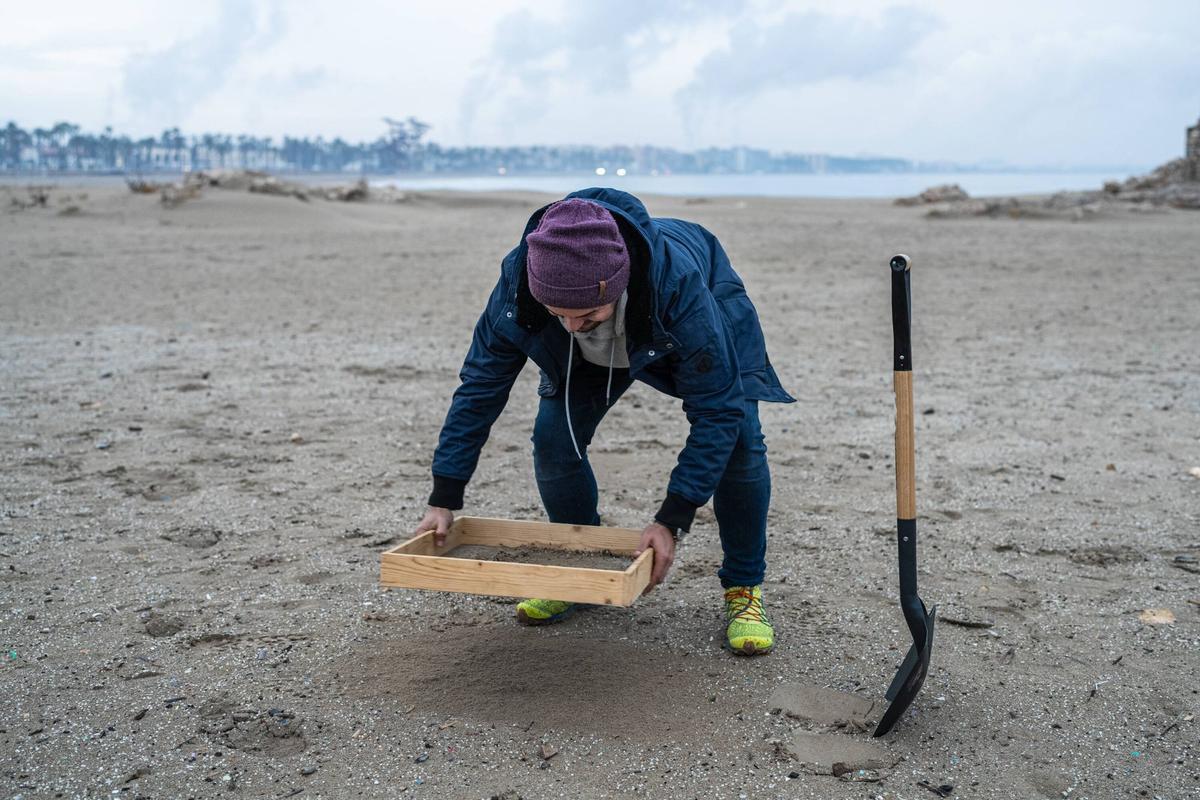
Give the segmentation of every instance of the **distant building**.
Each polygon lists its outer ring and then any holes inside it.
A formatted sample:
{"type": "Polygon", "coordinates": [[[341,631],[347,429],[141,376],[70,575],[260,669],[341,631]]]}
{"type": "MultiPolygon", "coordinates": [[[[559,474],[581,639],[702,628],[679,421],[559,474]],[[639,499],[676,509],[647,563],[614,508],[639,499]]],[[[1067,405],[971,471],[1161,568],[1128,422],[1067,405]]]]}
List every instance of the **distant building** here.
{"type": "Polygon", "coordinates": [[[1187,178],[1194,181],[1200,180],[1200,119],[1196,125],[1187,129],[1185,156],[1187,164],[1187,178]]]}

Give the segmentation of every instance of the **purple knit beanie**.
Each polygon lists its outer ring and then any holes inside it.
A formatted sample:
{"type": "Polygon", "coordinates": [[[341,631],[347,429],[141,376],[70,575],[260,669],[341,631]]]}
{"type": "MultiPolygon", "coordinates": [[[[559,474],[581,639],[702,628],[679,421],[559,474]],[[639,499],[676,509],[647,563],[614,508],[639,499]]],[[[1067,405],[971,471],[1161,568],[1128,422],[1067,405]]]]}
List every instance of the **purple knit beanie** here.
{"type": "Polygon", "coordinates": [[[534,298],[544,305],[567,309],[590,309],[616,302],[629,283],[630,257],[614,217],[606,208],[578,197],[555,202],[544,213],[536,229],[526,237],[529,287],[534,298]]]}

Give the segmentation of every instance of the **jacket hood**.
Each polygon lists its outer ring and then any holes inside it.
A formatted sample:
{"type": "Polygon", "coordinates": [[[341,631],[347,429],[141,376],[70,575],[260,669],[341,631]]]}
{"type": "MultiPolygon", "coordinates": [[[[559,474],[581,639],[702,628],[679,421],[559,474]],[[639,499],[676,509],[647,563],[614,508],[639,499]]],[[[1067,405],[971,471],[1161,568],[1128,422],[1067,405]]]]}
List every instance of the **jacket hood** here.
{"type": "MultiPolygon", "coordinates": [[[[661,283],[662,263],[657,227],[642,201],[627,192],[605,187],[591,187],[568,194],[564,199],[578,198],[597,203],[613,214],[629,248],[631,261],[630,300],[627,312],[627,325],[633,338],[638,341],[649,340],[654,334],[653,317],[657,309],[657,293],[654,289],[661,283]]],[[[549,313],[529,294],[527,268],[527,237],[537,226],[551,203],[538,209],[529,218],[519,243],[512,254],[513,282],[515,289],[520,324],[528,330],[539,330],[549,319],[549,313]]]]}
{"type": "MultiPolygon", "coordinates": [[[[578,198],[594,202],[610,211],[617,218],[618,223],[625,222],[628,226],[625,231],[631,230],[637,233],[645,247],[645,252],[650,255],[651,271],[656,272],[653,264],[659,260],[654,257],[658,235],[654,222],[642,201],[627,192],[605,187],[591,187],[570,193],[562,199],[578,198]]],[[[527,236],[535,230],[545,212],[553,202],[536,210],[529,218],[517,249],[519,256],[519,266],[524,269],[527,250],[527,236]]]]}
{"type": "Polygon", "coordinates": [[[594,202],[604,207],[615,215],[620,215],[642,235],[648,248],[653,252],[655,233],[653,221],[641,200],[626,192],[604,187],[593,187],[570,193],[565,199],[579,198],[594,202]]]}

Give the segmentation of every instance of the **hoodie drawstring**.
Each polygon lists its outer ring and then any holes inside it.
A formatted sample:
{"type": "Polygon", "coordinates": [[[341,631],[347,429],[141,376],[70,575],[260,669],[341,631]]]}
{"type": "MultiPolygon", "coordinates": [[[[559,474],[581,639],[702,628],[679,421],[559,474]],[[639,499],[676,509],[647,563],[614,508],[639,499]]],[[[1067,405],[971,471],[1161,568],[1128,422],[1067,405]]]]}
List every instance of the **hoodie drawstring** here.
{"type": "Polygon", "coordinates": [[[615,357],[616,341],[615,337],[612,341],[610,352],[610,360],[608,377],[608,381],[606,387],[606,407],[611,405],[610,397],[611,393],[611,387],[613,372],[613,368],[615,357]]]}
{"type": "Polygon", "coordinates": [[[582,462],[582,457],[574,434],[570,409],[569,390],[572,367],[573,353],[575,345],[573,332],[569,338],[569,349],[567,369],[567,374],[565,384],[565,396],[564,398],[568,431],[577,456],[582,462]]]}
{"type": "MultiPolygon", "coordinates": [[[[575,348],[575,336],[574,332],[569,332],[569,348],[564,400],[566,413],[567,426],[574,449],[578,458],[582,461],[582,456],[573,429],[570,409],[569,390],[573,359],[573,352],[575,348]]],[[[606,407],[611,406],[611,387],[615,361],[616,339],[613,339],[610,351],[610,360],[605,399],[606,407]]]]}

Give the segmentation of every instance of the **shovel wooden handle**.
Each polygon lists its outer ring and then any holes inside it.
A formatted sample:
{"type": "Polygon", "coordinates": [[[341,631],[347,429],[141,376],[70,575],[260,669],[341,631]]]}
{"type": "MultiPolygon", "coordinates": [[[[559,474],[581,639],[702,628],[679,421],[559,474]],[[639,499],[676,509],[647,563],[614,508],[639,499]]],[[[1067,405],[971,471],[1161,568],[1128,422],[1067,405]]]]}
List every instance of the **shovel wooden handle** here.
{"type": "Polygon", "coordinates": [[[892,272],[892,308],[894,343],[894,389],[896,400],[895,434],[897,518],[901,520],[916,520],[915,483],[915,451],[912,382],[910,258],[901,254],[892,257],[890,264],[892,272]]]}

